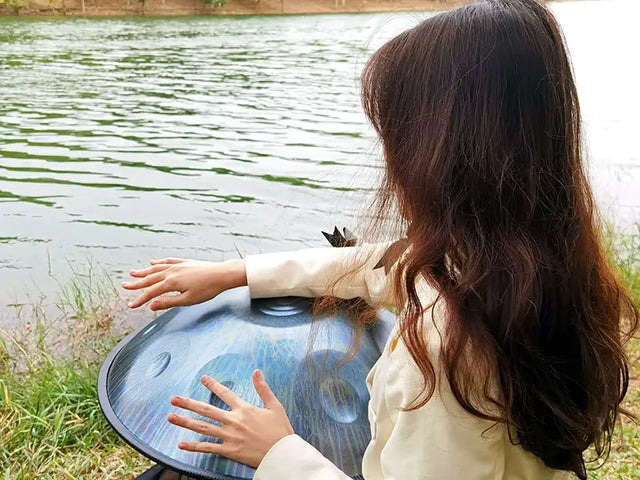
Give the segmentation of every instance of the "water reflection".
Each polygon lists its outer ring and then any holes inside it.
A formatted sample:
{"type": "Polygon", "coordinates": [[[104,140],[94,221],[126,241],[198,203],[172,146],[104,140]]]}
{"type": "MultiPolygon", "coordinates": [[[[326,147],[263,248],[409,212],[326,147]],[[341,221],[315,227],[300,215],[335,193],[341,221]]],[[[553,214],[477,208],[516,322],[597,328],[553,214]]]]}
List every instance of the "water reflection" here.
{"type": "MultiPolygon", "coordinates": [[[[37,285],[45,294],[70,275],[67,265],[91,261],[117,273],[153,257],[172,255],[218,260],[246,253],[323,244],[318,231],[335,225],[355,225],[380,171],[373,137],[360,108],[358,76],[368,51],[397,31],[416,22],[418,16],[409,13],[389,22],[387,15],[349,15],[290,17],[65,20],[45,21],[0,19],[0,282],[0,305],[25,299],[25,285],[37,285]]],[[[633,59],[627,35],[635,31],[631,15],[622,12],[631,2],[612,0],[608,2],[574,2],[556,6],[573,53],[590,135],[594,179],[604,206],[622,202],[619,218],[634,218],[640,204],[635,188],[640,162],[630,139],[619,133],[634,131],[637,106],[631,98],[621,101],[638,87],[628,82],[631,67],[621,60],[598,69],[597,60],[611,56],[606,45],[633,59]],[[609,94],[619,102],[612,108],[603,107],[602,81],[621,79],[621,89],[609,94]],[[598,26],[597,50],[591,40],[594,21],[598,26]]]]}

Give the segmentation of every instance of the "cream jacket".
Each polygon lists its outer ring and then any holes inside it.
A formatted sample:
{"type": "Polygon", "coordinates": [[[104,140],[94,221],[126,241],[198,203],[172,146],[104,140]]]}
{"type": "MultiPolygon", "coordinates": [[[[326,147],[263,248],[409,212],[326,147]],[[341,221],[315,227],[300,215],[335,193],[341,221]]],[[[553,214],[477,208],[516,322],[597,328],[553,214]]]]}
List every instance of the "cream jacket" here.
{"type": "MultiPolygon", "coordinates": [[[[510,442],[505,428],[477,418],[464,411],[454,398],[445,380],[440,379],[434,395],[425,406],[413,411],[403,411],[402,407],[410,405],[420,391],[422,377],[401,339],[391,348],[392,340],[397,337],[392,334],[382,355],[367,377],[367,385],[370,391],[369,416],[372,439],[363,457],[363,475],[366,480],[555,480],[572,478],[566,473],[547,468],[539,458],[510,442]]],[[[393,303],[384,268],[372,269],[387,247],[383,245],[368,245],[363,247],[310,249],[300,251],[248,256],[246,262],[247,279],[252,297],[300,296],[315,297],[327,294],[331,282],[359,262],[365,265],[354,274],[339,281],[331,294],[343,298],[360,297],[374,305],[393,303]]],[[[296,435],[290,435],[281,440],[271,448],[256,471],[254,480],[345,480],[350,479],[312,446],[296,435]]],[[[434,365],[437,369],[439,339],[432,322],[441,320],[442,312],[435,311],[425,317],[429,347],[434,365]]],[[[419,287],[420,298],[425,306],[430,304],[437,293],[425,285],[419,287]]]]}

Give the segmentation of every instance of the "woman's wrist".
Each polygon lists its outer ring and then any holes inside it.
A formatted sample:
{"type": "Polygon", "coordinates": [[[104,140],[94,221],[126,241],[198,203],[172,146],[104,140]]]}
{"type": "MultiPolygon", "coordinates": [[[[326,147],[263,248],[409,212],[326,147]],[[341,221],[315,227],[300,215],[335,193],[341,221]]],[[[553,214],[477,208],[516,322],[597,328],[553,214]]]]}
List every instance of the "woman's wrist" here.
{"type": "Polygon", "coordinates": [[[231,259],[223,262],[225,269],[224,273],[227,282],[227,289],[236,288],[238,287],[247,286],[247,278],[245,262],[243,259],[231,259]]]}

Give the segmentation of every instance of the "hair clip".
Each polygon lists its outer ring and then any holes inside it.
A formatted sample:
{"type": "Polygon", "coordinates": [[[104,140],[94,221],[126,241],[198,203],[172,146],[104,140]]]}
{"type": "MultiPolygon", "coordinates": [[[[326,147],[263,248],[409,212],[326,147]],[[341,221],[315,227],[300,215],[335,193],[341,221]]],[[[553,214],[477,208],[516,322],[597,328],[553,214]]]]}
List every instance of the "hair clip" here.
{"type": "Polygon", "coordinates": [[[343,228],[342,234],[335,225],[333,233],[321,232],[325,237],[332,247],[340,248],[341,247],[351,247],[356,245],[357,239],[353,233],[346,228],[343,228]]]}

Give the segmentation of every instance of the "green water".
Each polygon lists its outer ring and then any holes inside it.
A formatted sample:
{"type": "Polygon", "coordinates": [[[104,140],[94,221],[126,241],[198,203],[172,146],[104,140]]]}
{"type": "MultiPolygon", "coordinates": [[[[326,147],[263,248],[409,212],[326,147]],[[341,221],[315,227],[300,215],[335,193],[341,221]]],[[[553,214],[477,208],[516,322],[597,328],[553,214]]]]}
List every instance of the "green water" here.
{"type": "MultiPolygon", "coordinates": [[[[323,245],[319,231],[338,225],[354,226],[380,172],[376,143],[361,111],[357,78],[369,51],[394,33],[416,22],[420,15],[355,15],[233,18],[0,20],[0,305],[26,302],[31,295],[49,297],[87,263],[112,273],[117,284],[126,270],[156,257],[168,255],[218,260],[248,253],[323,245]]],[[[573,54],[589,133],[594,183],[603,206],[620,219],[633,218],[639,210],[640,163],[634,138],[637,133],[637,84],[627,60],[636,51],[634,17],[623,13],[631,2],[613,0],[609,2],[579,2],[557,6],[573,54]],[[602,18],[616,20],[610,26],[602,18]]],[[[0,312],[11,318],[11,307],[0,306],[0,312]]]]}

